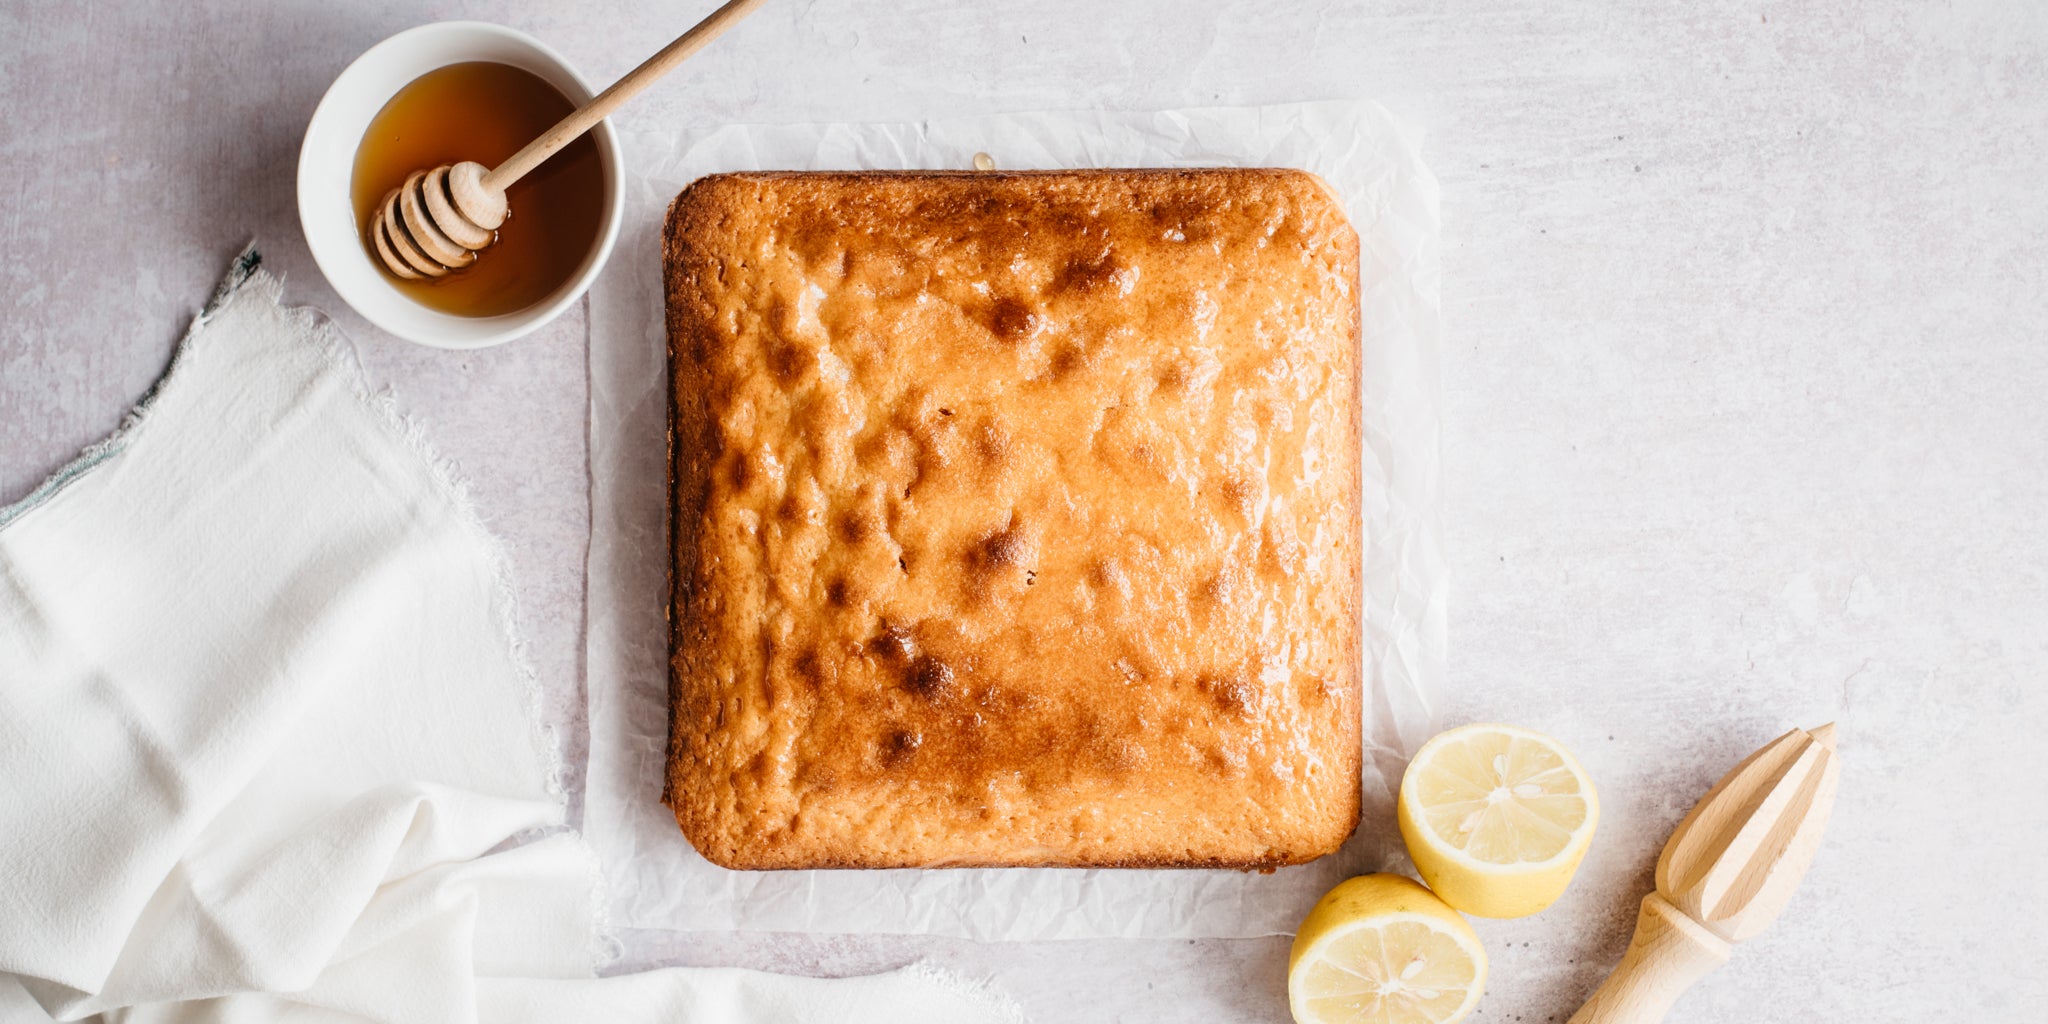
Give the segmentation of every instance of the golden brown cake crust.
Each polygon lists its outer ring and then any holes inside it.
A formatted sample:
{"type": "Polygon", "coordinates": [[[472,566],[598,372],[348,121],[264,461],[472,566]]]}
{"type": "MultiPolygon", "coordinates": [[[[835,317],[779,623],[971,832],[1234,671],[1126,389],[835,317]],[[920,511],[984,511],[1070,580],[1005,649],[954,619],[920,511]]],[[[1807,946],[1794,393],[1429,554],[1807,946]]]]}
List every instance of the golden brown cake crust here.
{"type": "Polygon", "coordinates": [[[735,869],[1012,865],[1270,867],[1332,853],[1356,825],[1360,760],[1358,240],[1320,179],[1298,171],[1225,169],[1014,173],[725,174],[698,180],[671,204],[663,243],[671,372],[672,594],[671,735],[665,796],[686,835],[709,860],[735,869]]]}

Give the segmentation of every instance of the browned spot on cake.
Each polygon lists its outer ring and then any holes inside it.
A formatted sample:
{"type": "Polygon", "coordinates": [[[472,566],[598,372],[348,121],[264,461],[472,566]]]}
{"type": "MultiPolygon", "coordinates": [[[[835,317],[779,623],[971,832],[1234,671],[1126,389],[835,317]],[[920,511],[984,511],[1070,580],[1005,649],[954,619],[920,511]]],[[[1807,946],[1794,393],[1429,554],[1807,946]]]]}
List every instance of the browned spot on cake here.
{"type": "Polygon", "coordinates": [[[858,599],[857,585],[842,577],[831,580],[826,586],[826,600],[831,606],[843,608],[852,606],[858,599]]]}
{"type": "Polygon", "coordinates": [[[1212,773],[1226,777],[1239,777],[1244,775],[1248,768],[1248,758],[1246,752],[1233,746],[1219,746],[1208,749],[1205,753],[1205,767],[1212,773]]]}
{"type": "Polygon", "coordinates": [[[882,524],[872,515],[856,509],[849,509],[841,514],[836,521],[838,538],[848,543],[858,543],[881,532],[882,524]]]}
{"type": "Polygon", "coordinates": [[[1007,455],[1011,446],[1011,438],[998,421],[991,419],[980,426],[975,435],[974,444],[977,455],[986,463],[993,464],[1001,462],[1007,455]]]}
{"type": "Polygon", "coordinates": [[[1132,466],[1157,474],[1163,474],[1164,461],[1150,442],[1138,442],[1129,448],[1129,459],[1132,466]]]}
{"type": "Polygon", "coordinates": [[[1270,578],[1282,578],[1292,576],[1300,572],[1307,553],[1305,545],[1289,530],[1269,520],[1261,532],[1260,569],[1270,578]]]}
{"type": "Polygon", "coordinates": [[[1134,272],[1117,259],[1112,249],[1106,246],[1097,252],[1071,260],[1062,268],[1056,283],[1056,290],[1086,294],[1103,291],[1121,294],[1127,293],[1135,282],[1134,272]]]}
{"type": "Polygon", "coordinates": [[[798,655],[793,664],[794,674],[797,680],[814,692],[826,683],[828,672],[825,661],[816,647],[807,647],[798,655]]]}
{"type": "Polygon", "coordinates": [[[1048,365],[1049,376],[1055,381],[1065,380],[1087,369],[1090,361],[1088,350],[1078,343],[1069,342],[1060,346],[1053,355],[1048,365]]]}
{"type": "Polygon", "coordinates": [[[1103,557],[1095,560],[1090,568],[1089,581],[1097,587],[1124,588],[1128,586],[1128,578],[1116,560],[1111,557],[1103,557]]]}
{"type": "Polygon", "coordinates": [[[778,341],[767,346],[766,359],[767,366],[775,378],[786,385],[799,382],[807,369],[815,365],[815,357],[801,346],[785,341],[778,341]]]}
{"type": "Polygon", "coordinates": [[[1255,717],[1262,703],[1263,695],[1258,687],[1244,679],[1233,677],[1211,677],[1203,680],[1200,685],[1219,709],[1227,714],[1240,718],[1255,717]]]}
{"type": "Polygon", "coordinates": [[[897,729],[884,738],[880,751],[880,758],[884,766],[890,768],[901,767],[913,759],[924,743],[924,736],[914,729],[897,729]]]}
{"type": "Polygon", "coordinates": [[[835,276],[842,276],[848,267],[843,235],[838,220],[807,212],[784,222],[782,233],[783,242],[808,272],[824,270],[835,276]]]}
{"type": "Polygon", "coordinates": [[[808,518],[809,508],[802,494],[795,488],[786,493],[777,506],[776,513],[777,517],[787,523],[802,522],[808,518]]]}
{"type": "Polygon", "coordinates": [[[978,566],[987,569],[1022,566],[1032,557],[1032,546],[1022,530],[1014,526],[987,535],[976,548],[975,561],[978,566]]]}
{"type": "Polygon", "coordinates": [[[1161,237],[1174,242],[1207,242],[1216,232],[1214,220],[1220,211],[1210,206],[1191,201],[1164,200],[1152,204],[1148,212],[1153,223],[1158,227],[1161,237]]]}
{"type": "Polygon", "coordinates": [[[991,305],[987,318],[987,324],[991,332],[1001,341],[1012,344],[1023,341],[1035,333],[1043,322],[1043,318],[1029,306],[1015,298],[1006,296],[997,300],[991,305]]]}
{"type": "Polygon", "coordinates": [[[856,461],[863,469],[872,471],[889,466],[895,462],[893,448],[900,438],[907,452],[908,444],[907,434],[898,429],[885,429],[868,433],[855,441],[853,449],[856,461]]]}
{"type": "Polygon", "coordinates": [[[1258,488],[1245,475],[1233,474],[1224,479],[1219,494],[1225,506],[1238,514],[1249,524],[1256,516],[1258,503],[1260,496],[1258,488]]]}
{"type": "Polygon", "coordinates": [[[906,675],[906,683],[913,692],[928,700],[939,701],[957,695],[956,677],[953,668],[944,661],[926,654],[912,662],[906,675]]]}
{"type": "Polygon", "coordinates": [[[886,626],[870,645],[878,654],[897,663],[906,665],[918,658],[919,646],[912,630],[902,625],[891,624],[886,626]]]}
{"type": "Polygon", "coordinates": [[[1207,605],[1217,610],[1226,610],[1232,608],[1247,594],[1248,584],[1241,569],[1235,564],[1226,564],[1196,588],[1197,603],[1207,605]]]}
{"type": "Polygon", "coordinates": [[[966,552],[967,571],[960,580],[970,604],[979,604],[1009,585],[1031,585],[1035,583],[1032,562],[1036,554],[1030,539],[1020,527],[1014,526],[985,535],[966,552]]]}
{"type": "Polygon", "coordinates": [[[1341,693],[1328,678],[1316,677],[1305,682],[1301,689],[1303,702],[1306,706],[1319,707],[1336,700],[1341,700],[1341,693]]]}
{"type": "Polygon", "coordinates": [[[745,451],[733,450],[727,454],[725,461],[726,476],[732,489],[738,492],[744,492],[751,481],[752,469],[745,451]]]}

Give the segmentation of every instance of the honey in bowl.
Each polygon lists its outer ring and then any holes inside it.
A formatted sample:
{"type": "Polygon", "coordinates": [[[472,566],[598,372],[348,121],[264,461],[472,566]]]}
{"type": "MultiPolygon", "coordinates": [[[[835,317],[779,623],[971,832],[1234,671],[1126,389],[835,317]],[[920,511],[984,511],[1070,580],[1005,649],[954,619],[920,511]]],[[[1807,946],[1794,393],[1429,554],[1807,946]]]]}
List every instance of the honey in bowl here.
{"type": "MultiPolygon", "coordinates": [[[[359,233],[376,218],[381,200],[414,172],[467,160],[492,168],[547,131],[576,107],[542,78],[520,68],[492,62],[468,62],[435,69],[405,86],[372,119],[356,152],[351,195],[359,233]]],[[[383,271],[385,279],[404,294],[429,308],[460,316],[484,317],[517,312],[546,298],[575,274],[596,243],[605,207],[605,177],[596,143],[587,135],[573,141],[505,190],[511,215],[471,266],[437,279],[404,280],[383,271]]]]}

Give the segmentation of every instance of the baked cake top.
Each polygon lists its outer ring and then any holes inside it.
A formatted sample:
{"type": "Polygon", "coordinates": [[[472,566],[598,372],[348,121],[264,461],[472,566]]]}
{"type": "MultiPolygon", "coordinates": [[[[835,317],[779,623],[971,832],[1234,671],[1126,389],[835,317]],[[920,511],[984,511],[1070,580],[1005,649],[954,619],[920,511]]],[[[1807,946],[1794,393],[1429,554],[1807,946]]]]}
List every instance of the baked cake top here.
{"type": "Polygon", "coordinates": [[[1318,178],[1283,169],[949,174],[735,174],[700,179],[671,205],[665,239],[673,408],[673,708],[667,797],[689,838],[712,861],[737,867],[1035,864],[1260,866],[1306,860],[1335,849],[1356,823],[1359,749],[1358,240],[1318,178]]]}

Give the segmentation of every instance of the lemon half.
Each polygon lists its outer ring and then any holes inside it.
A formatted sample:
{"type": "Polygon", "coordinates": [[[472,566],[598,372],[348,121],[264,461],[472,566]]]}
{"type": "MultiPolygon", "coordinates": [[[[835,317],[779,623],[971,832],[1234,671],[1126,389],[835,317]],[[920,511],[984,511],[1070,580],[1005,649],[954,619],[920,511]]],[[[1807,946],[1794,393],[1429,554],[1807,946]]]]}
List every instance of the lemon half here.
{"type": "Polygon", "coordinates": [[[1452,729],[1429,740],[1411,761],[1403,777],[1398,800],[1398,824],[1416,868],[1432,890],[1459,911],[1486,917],[1519,917],[1543,910],[1563,894],[1590,844],[1598,819],[1598,800],[1591,780],[1577,760],[1561,745],[1547,736],[1511,726],[1483,724],[1452,729]]]}
{"type": "Polygon", "coordinates": [[[1398,875],[1374,874],[1348,879],[1325,894],[1303,921],[1295,937],[1290,957],[1288,987],[1291,1013],[1298,1024],[1449,1024],[1468,1016],[1481,997],[1487,970],[1486,956],[1474,930],[1458,913],[1420,884],[1398,875]]]}

